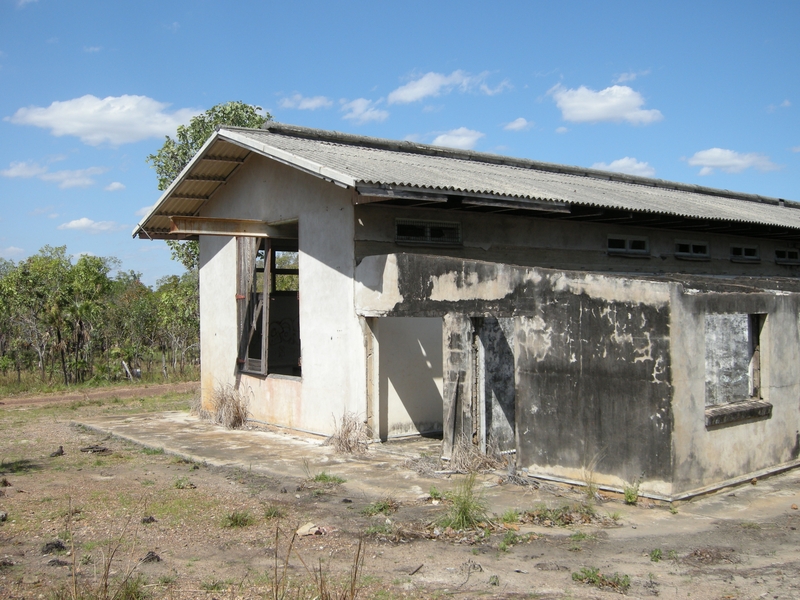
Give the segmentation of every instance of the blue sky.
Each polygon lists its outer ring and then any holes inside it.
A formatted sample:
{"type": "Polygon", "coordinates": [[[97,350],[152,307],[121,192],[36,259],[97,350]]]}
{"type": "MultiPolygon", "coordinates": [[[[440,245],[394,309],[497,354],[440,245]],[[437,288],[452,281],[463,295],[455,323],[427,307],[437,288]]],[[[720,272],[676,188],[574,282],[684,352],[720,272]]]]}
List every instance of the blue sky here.
{"type": "Polygon", "coordinates": [[[601,168],[800,201],[800,1],[747,2],[446,2],[277,2],[0,0],[0,257],[18,261],[46,245],[66,245],[70,253],[119,257],[123,268],[141,272],[146,283],[179,271],[164,243],[130,239],[130,231],[159,196],[155,174],[144,161],[181,122],[218,103],[236,99],[260,106],[282,122],[386,138],[415,140],[564,164],[601,168]]]}

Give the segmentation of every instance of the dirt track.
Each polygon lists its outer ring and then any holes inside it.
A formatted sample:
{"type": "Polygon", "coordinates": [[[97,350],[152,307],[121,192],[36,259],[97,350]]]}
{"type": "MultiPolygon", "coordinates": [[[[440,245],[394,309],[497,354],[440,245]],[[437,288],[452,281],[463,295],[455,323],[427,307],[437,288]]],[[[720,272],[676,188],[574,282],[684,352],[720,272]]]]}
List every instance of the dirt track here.
{"type": "Polygon", "coordinates": [[[113,398],[125,399],[137,397],[148,397],[162,395],[170,393],[187,393],[198,389],[199,382],[182,382],[178,383],[154,384],[142,384],[120,387],[104,387],[93,389],[88,389],[77,392],[57,392],[45,394],[27,394],[15,396],[0,397],[0,404],[9,407],[14,407],[28,405],[42,405],[73,402],[83,400],[103,400],[113,398]]]}

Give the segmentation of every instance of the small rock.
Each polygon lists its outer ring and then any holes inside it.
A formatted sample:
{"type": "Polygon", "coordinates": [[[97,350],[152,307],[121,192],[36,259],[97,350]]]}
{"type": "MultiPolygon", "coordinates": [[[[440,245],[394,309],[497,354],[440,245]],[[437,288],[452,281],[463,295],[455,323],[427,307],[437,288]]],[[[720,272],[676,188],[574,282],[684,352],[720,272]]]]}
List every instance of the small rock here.
{"type": "Polygon", "coordinates": [[[1,511],[0,512],[0,522],[4,522],[7,520],[8,516],[7,512],[1,511]]]}
{"type": "Polygon", "coordinates": [[[752,486],[753,485],[756,485],[758,481],[757,478],[753,478],[751,481],[752,486]]]}
{"type": "Polygon", "coordinates": [[[22,583],[25,585],[36,585],[40,583],[40,579],[39,578],[35,576],[25,575],[22,579],[22,583]]]}
{"type": "Polygon", "coordinates": [[[48,567],[49,566],[58,566],[56,567],[65,566],[69,566],[70,563],[66,561],[60,560],[62,559],[53,558],[47,562],[48,567]]]}
{"type": "Polygon", "coordinates": [[[13,566],[15,565],[14,561],[6,556],[7,557],[0,558],[0,567],[8,567],[13,566]]]}
{"type": "Polygon", "coordinates": [[[59,446],[58,449],[50,454],[50,457],[56,457],[63,456],[64,454],[63,446],[59,446]]]}
{"type": "Polygon", "coordinates": [[[148,551],[144,558],[140,561],[143,563],[161,562],[161,557],[153,551],[148,551]]]}
{"type": "Polygon", "coordinates": [[[287,488],[285,487],[283,487],[280,489],[280,493],[284,493],[283,494],[287,493],[287,488]]]}
{"type": "Polygon", "coordinates": [[[157,521],[154,516],[150,515],[141,519],[141,523],[144,524],[148,524],[152,523],[157,522],[157,521]]]}
{"type": "Polygon", "coordinates": [[[50,554],[57,551],[65,551],[66,548],[62,540],[56,540],[54,541],[45,543],[41,549],[41,553],[44,555],[50,554]]]}
{"type": "Polygon", "coordinates": [[[340,501],[343,503],[348,504],[352,503],[352,500],[348,498],[344,498],[340,501]]]}
{"type": "Polygon", "coordinates": [[[796,504],[792,504],[791,507],[792,510],[798,510],[798,505],[796,504]]]}

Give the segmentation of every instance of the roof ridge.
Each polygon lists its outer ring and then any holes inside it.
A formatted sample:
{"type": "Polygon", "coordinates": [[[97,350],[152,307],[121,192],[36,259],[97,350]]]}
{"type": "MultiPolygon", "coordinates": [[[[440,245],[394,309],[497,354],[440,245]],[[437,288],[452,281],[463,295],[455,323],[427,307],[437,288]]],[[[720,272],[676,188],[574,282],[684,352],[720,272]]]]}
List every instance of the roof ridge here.
{"type": "MultiPolygon", "coordinates": [[[[370,148],[494,164],[619,182],[655,188],[668,189],[747,201],[757,203],[785,206],[791,208],[800,209],[800,202],[783,199],[665,180],[592,169],[474,151],[449,148],[408,141],[386,139],[287,124],[270,121],[263,124],[260,129],[273,134],[370,148]]],[[[223,126],[224,129],[231,129],[255,131],[249,128],[223,126]]]]}

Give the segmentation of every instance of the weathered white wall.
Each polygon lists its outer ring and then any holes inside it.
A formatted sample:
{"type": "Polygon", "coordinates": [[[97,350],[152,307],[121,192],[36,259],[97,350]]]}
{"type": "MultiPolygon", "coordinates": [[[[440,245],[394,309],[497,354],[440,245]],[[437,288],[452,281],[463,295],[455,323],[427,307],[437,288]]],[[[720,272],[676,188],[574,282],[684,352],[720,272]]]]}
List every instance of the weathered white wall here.
{"type": "Polygon", "coordinates": [[[235,364],[237,349],[236,303],[235,297],[236,255],[234,240],[201,238],[201,334],[204,401],[215,385],[241,383],[243,390],[251,396],[251,409],[255,417],[277,424],[323,434],[331,434],[336,417],[348,411],[363,415],[365,411],[366,384],[364,339],[353,306],[353,209],[350,191],[257,155],[251,155],[238,172],[204,207],[200,216],[276,221],[297,220],[299,231],[299,272],[302,378],[271,376],[263,378],[239,374],[235,364]]]}
{"type": "Polygon", "coordinates": [[[442,385],[442,318],[382,318],[373,327],[378,347],[379,406],[378,411],[379,435],[381,439],[441,431],[443,416],[442,385]]]}
{"type": "Polygon", "coordinates": [[[800,455],[800,416],[798,401],[800,397],[800,335],[798,328],[798,299],[796,294],[740,294],[684,293],[681,286],[675,286],[672,303],[671,344],[672,352],[674,437],[673,442],[674,465],[673,494],[678,494],[778,467],[796,461],[800,455]],[[706,399],[706,337],[705,318],[709,314],[766,314],[760,337],[761,349],[761,398],[774,406],[771,418],[740,421],[707,429],[705,425],[706,399]]]}

